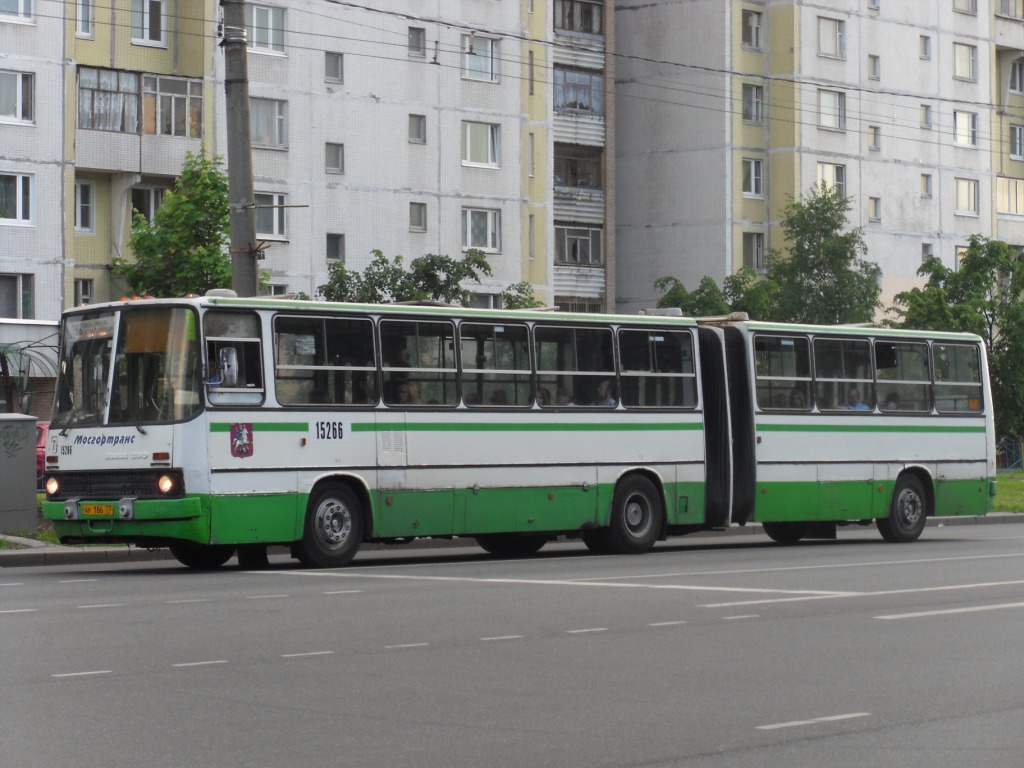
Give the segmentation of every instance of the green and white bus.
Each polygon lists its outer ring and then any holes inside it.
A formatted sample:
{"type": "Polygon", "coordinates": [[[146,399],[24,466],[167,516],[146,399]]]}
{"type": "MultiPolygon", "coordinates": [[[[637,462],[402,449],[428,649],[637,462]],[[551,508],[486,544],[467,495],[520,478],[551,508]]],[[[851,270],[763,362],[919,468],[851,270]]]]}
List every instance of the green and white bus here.
{"type": "Polygon", "coordinates": [[[56,400],[47,443],[45,513],[63,543],[123,543],[168,548],[190,567],[218,567],[237,552],[242,564],[259,564],[269,545],[286,545],[304,565],[330,567],[348,564],[363,542],[405,542],[418,537],[471,537],[493,555],[527,556],[558,536],[577,537],[597,553],[643,553],[665,537],[756,522],[777,542],[834,535],[837,525],[876,523],[886,541],[916,540],[928,516],[984,514],[991,509],[996,486],[993,418],[984,346],[978,337],[847,327],[789,326],[728,318],[710,321],[655,315],[628,316],[469,309],[416,305],[360,305],[215,296],[156,300],[135,299],[68,310],[64,315],[56,400]]]}

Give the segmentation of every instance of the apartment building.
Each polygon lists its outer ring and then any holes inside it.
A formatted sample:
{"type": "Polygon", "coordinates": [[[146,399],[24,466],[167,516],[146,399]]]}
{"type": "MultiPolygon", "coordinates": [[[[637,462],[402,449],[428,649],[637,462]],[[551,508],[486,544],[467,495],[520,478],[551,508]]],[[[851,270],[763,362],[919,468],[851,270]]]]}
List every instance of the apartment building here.
{"type": "Polygon", "coordinates": [[[618,5],[618,159],[618,249],[622,256],[617,292],[619,308],[630,311],[656,302],[655,279],[671,274],[693,288],[707,274],[720,281],[744,265],[762,270],[768,249],[785,250],[778,222],[785,205],[822,180],[852,198],[850,226],[863,228],[869,257],[882,268],[882,302],[888,305],[895,293],[921,283],[916,273],[923,256],[934,254],[951,267],[973,233],[1024,245],[1024,10],[1019,0],[938,0],[926,3],[900,3],[877,0],[818,1],[703,0],[687,3],[621,1],[618,5]]]}
{"type": "MultiPolygon", "coordinates": [[[[476,303],[491,307],[508,285],[526,280],[541,301],[567,308],[606,311],[613,307],[615,157],[604,148],[614,139],[614,26],[611,0],[520,0],[514,3],[389,0],[367,5],[280,0],[246,5],[248,61],[257,233],[266,249],[259,266],[269,277],[270,292],[315,294],[333,261],[361,270],[377,251],[409,260],[429,252],[458,257],[468,248],[483,249],[495,273],[473,289],[476,303]]],[[[0,317],[55,319],[64,307],[109,299],[125,292],[110,270],[113,258],[130,256],[127,245],[133,211],[152,217],[180,169],[187,151],[227,155],[221,10],[215,0],[120,0],[104,5],[91,0],[5,0],[0,3],[0,317]]]]}

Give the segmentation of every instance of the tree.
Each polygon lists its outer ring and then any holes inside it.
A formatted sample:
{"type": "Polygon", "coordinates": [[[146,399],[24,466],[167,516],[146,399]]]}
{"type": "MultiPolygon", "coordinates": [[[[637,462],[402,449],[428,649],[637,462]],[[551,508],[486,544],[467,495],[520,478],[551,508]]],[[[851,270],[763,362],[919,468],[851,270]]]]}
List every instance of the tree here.
{"type": "Polygon", "coordinates": [[[716,315],[731,312],[746,312],[751,318],[761,320],[823,324],[871,322],[878,307],[880,269],[877,265],[863,260],[866,248],[860,229],[844,232],[851,201],[824,184],[785,207],[781,227],[789,244],[788,254],[769,253],[765,275],[746,266],[725,279],[720,290],[712,278],[706,276],[694,291],[689,291],[674,277],[661,277],[654,286],[663,292],[658,307],[679,306],[688,315],[716,315]]]}
{"type": "Polygon", "coordinates": [[[871,323],[878,308],[880,268],[861,258],[867,251],[861,229],[843,232],[852,201],[823,183],[784,208],[781,226],[789,245],[787,256],[770,253],[767,277],[777,285],[776,304],[771,319],[776,321],[820,324],[871,323]]]}
{"type": "Polygon", "coordinates": [[[917,272],[928,280],[924,286],[897,294],[891,310],[900,320],[892,324],[903,328],[970,332],[980,335],[985,340],[992,383],[997,434],[1004,438],[1024,437],[1024,289],[1024,267],[1016,252],[1005,243],[976,235],[969,238],[969,246],[956,269],[950,269],[934,256],[927,258],[917,272]]]}
{"type": "Polygon", "coordinates": [[[480,275],[492,275],[491,267],[481,251],[471,248],[460,261],[444,255],[428,254],[411,260],[408,271],[403,265],[403,256],[397,256],[390,262],[380,250],[374,250],[371,262],[361,273],[349,270],[342,263],[332,263],[329,268],[328,282],[318,287],[317,294],[329,301],[350,301],[364,303],[377,303],[415,301],[436,301],[467,306],[470,302],[470,291],[461,285],[466,281],[480,282],[480,275]]]}
{"type": "Polygon", "coordinates": [[[231,261],[225,250],[229,229],[229,206],[228,187],[222,159],[188,152],[181,172],[150,222],[138,212],[134,212],[129,247],[135,257],[133,261],[118,257],[113,260],[113,274],[125,280],[134,292],[158,297],[179,296],[191,293],[203,294],[211,288],[231,287],[231,261]]]}
{"type": "Polygon", "coordinates": [[[522,281],[511,285],[500,294],[501,306],[507,309],[530,309],[544,306],[543,302],[538,301],[534,295],[532,285],[527,281],[522,281]]]}

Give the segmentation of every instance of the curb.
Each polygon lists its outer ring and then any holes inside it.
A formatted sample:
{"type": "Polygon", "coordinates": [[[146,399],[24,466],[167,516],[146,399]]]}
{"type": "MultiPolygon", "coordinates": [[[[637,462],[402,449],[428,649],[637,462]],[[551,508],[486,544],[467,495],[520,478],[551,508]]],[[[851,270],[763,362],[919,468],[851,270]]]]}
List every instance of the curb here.
{"type": "MultiPolygon", "coordinates": [[[[166,561],[178,563],[167,548],[149,549],[128,545],[116,547],[88,546],[62,546],[16,536],[0,536],[26,549],[0,550],[0,569],[18,567],[166,561]]],[[[928,527],[935,527],[1024,523],[1024,513],[996,512],[983,517],[955,517],[929,518],[928,527]]],[[[366,544],[360,551],[381,551],[400,552],[404,550],[441,549],[476,546],[472,539],[425,539],[403,544],[366,544]]],[[[732,526],[727,530],[695,533],[676,539],[713,538],[762,534],[761,526],[756,522],[746,526],[732,526]]],[[[287,547],[271,548],[271,554],[288,554],[287,547]]]]}

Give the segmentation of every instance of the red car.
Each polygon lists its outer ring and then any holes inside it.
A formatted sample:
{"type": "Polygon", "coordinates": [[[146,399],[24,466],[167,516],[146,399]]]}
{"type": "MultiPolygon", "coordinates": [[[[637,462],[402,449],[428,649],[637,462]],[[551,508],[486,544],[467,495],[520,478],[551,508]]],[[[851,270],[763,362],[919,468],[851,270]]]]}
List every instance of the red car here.
{"type": "Polygon", "coordinates": [[[37,422],[36,436],[37,436],[36,454],[37,466],[37,491],[42,491],[43,487],[45,467],[45,445],[48,432],[49,422],[37,422]]]}

